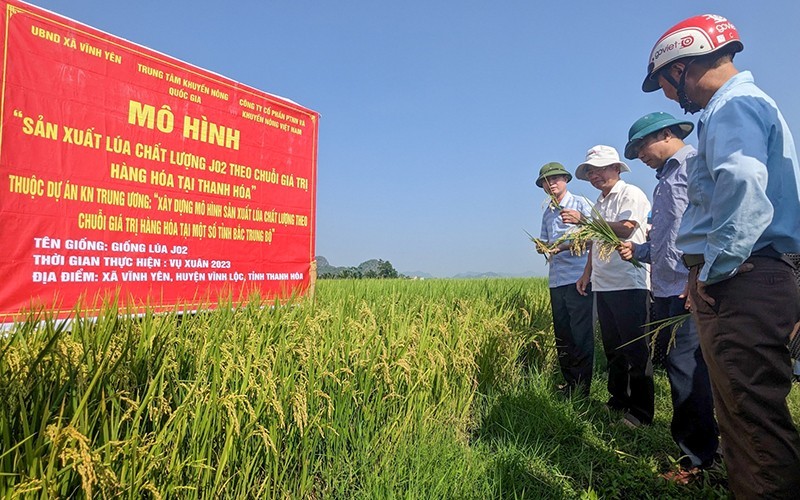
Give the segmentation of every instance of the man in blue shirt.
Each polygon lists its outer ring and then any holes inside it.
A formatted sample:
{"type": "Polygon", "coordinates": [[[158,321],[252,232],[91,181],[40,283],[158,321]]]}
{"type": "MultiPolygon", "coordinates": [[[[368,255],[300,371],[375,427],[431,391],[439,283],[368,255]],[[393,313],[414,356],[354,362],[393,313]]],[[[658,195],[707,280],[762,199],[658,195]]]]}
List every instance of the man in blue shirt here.
{"type": "MultiPolygon", "coordinates": [[[[592,294],[582,295],[578,293],[575,284],[583,272],[587,259],[586,255],[573,255],[567,242],[561,242],[548,256],[551,306],[558,359],[565,384],[559,388],[567,394],[576,394],[588,397],[593,370],[594,346],[592,314],[593,304],[592,294]]],[[[591,205],[585,198],[573,196],[567,189],[567,184],[573,177],[560,163],[552,162],[541,167],[537,183],[550,197],[542,217],[541,239],[551,246],[576,225],[563,222],[561,210],[574,210],[587,216],[591,215],[591,205]]]]}
{"type": "MultiPolygon", "coordinates": [[[[640,244],[623,241],[618,252],[625,261],[635,257],[639,262],[651,264],[651,288],[654,300],[652,321],[664,320],[685,314],[685,290],[689,272],[680,259],[681,253],[676,247],[675,243],[683,214],[688,204],[686,162],[697,154],[695,148],[682,141],[695,128],[691,122],[678,120],[668,113],[657,112],[645,115],[634,123],[629,132],[625,153],[627,159],[637,158],[655,170],[658,181],[653,194],[652,225],[647,242],[640,244]]],[[[665,365],[670,383],[673,411],[671,426],[672,436],[684,456],[679,460],[680,470],[668,472],[663,477],[682,483],[692,480],[700,470],[712,465],[718,445],[718,430],[714,414],[713,401],[707,366],[703,360],[695,322],[689,319],[673,332],[668,328],[658,333],[655,342],[663,343],[666,349],[665,365]]]]}
{"type": "Polygon", "coordinates": [[[787,344],[789,335],[800,316],[800,295],[791,264],[782,254],[800,252],[800,168],[792,135],[774,101],[755,85],[750,71],[738,72],[732,57],[744,48],[734,24],[721,16],[706,15],[689,18],[667,31],[652,49],[643,91],[659,90],[690,113],[702,110],[698,123],[698,153],[688,167],[689,202],[676,242],[690,271],[688,291],[712,385],[730,487],[737,498],[796,498],[800,489],[800,436],[793,424],[785,399],[791,387],[791,369],[787,344]]]}

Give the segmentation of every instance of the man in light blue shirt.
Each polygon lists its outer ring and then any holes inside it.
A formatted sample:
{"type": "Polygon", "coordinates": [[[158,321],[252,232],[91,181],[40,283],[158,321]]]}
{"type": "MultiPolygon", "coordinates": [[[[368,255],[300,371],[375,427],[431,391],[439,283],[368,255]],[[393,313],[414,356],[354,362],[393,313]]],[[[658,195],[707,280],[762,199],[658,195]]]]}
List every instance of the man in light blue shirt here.
{"type": "Polygon", "coordinates": [[[690,18],[669,29],[653,47],[643,91],[659,90],[690,113],[702,110],[698,124],[698,153],[688,166],[689,202],[676,242],[690,271],[688,290],[711,380],[730,487],[737,498],[796,498],[800,487],[800,439],[785,401],[791,387],[791,368],[787,344],[790,332],[800,317],[800,295],[791,264],[782,254],[800,252],[800,169],[792,135],[774,101],[755,85],[751,73],[737,71],[732,57],[744,48],[734,25],[722,16],[706,15],[690,18]]]}
{"type": "MultiPolygon", "coordinates": [[[[592,294],[580,295],[574,285],[582,274],[586,264],[587,255],[573,255],[569,248],[569,242],[562,242],[547,255],[550,268],[549,279],[551,306],[559,365],[566,384],[558,388],[568,394],[575,393],[588,398],[593,368],[594,344],[592,314],[593,304],[592,294]]],[[[565,223],[561,215],[562,210],[576,211],[586,216],[591,214],[591,205],[585,198],[573,196],[567,189],[567,184],[573,177],[560,163],[552,162],[541,167],[536,184],[549,194],[549,200],[542,217],[541,239],[549,245],[553,245],[576,225],[565,223]]]]}
{"type": "Polygon", "coordinates": [[[755,85],[751,72],[745,71],[733,76],[722,85],[703,110],[698,123],[699,153],[696,166],[690,175],[692,202],[687,209],[679,238],[679,244],[684,252],[690,254],[703,254],[705,260],[697,279],[708,285],[733,277],[747,258],[762,251],[777,254],[796,252],[800,249],[800,216],[798,161],[792,136],[775,103],[755,85]]]}
{"type": "MultiPolygon", "coordinates": [[[[686,162],[697,154],[695,148],[682,141],[695,128],[691,122],[677,119],[667,113],[657,112],[645,115],[635,122],[630,129],[624,157],[631,159],[637,158],[655,170],[658,181],[653,194],[652,225],[647,242],[639,244],[624,241],[619,248],[620,256],[627,261],[634,257],[640,262],[651,264],[651,288],[653,296],[652,321],[660,321],[685,314],[685,290],[689,272],[681,260],[681,254],[675,243],[683,214],[688,204],[686,162]]],[[[681,450],[680,469],[666,473],[664,478],[685,483],[713,463],[718,445],[718,430],[714,414],[713,400],[707,367],[703,359],[695,322],[690,318],[673,332],[668,328],[659,332],[654,340],[658,349],[666,352],[664,362],[670,384],[673,409],[671,428],[672,437],[681,450]]]]}

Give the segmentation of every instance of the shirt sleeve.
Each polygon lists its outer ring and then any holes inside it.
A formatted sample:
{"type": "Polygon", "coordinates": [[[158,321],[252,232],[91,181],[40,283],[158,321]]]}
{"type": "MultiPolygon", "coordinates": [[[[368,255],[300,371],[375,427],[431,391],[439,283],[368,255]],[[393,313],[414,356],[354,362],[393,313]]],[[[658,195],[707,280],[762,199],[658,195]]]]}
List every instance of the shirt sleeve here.
{"type": "Polygon", "coordinates": [[[645,228],[647,224],[647,214],[650,209],[650,204],[643,192],[633,185],[626,185],[623,194],[621,192],[620,211],[616,218],[616,222],[627,220],[634,222],[641,228],[645,228]]]}
{"type": "MultiPolygon", "coordinates": [[[[688,184],[687,167],[685,166],[677,171],[674,180],[671,184],[669,193],[671,198],[670,209],[670,214],[675,223],[674,233],[672,234],[673,240],[677,234],[677,229],[689,203],[688,196],[688,184]]],[[[693,155],[687,159],[687,164],[692,161],[693,155]]]]}
{"type": "Polygon", "coordinates": [[[697,279],[710,284],[726,279],[734,275],[737,269],[749,256],[755,243],[771,222],[773,215],[773,207],[766,195],[767,177],[768,139],[772,128],[766,119],[765,111],[756,99],[749,97],[736,97],[725,103],[713,113],[705,132],[706,142],[706,162],[714,182],[712,197],[710,201],[711,225],[704,254],[705,263],[697,279]]]}
{"type": "Polygon", "coordinates": [[[647,242],[635,245],[633,256],[635,259],[643,263],[651,264],[651,242],[647,240],[647,242]]]}

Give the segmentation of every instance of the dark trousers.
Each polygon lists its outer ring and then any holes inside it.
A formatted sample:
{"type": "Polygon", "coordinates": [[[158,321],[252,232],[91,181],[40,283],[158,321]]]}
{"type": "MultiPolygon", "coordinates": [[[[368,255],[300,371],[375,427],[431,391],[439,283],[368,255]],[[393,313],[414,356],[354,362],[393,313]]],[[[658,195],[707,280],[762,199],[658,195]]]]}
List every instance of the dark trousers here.
{"type": "MultiPolygon", "coordinates": [[[[664,362],[670,384],[673,413],[671,424],[671,433],[674,440],[684,454],[681,462],[684,467],[707,466],[712,463],[718,446],[718,429],[714,414],[713,399],[707,366],[703,358],[695,321],[690,317],[673,333],[671,328],[665,328],[658,333],[659,339],[667,341],[664,362]]],[[[685,314],[685,299],[674,297],[654,297],[652,321],[658,321],[685,314]]]]}
{"type": "Polygon", "coordinates": [[[584,395],[589,396],[593,368],[594,352],[593,324],[592,323],[593,297],[591,293],[586,296],[580,295],[574,284],[550,288],[551,306],[558,359],[562,374],[570,390],[576,390],[584,395]]]}
{"type": "Polygon", "coordinates": [[[608,361],[608,390],[611,397],[608,403],[611,407],[629,412],[643,423],[648,424],[652,423],[654,414],[654,394],[653,371],[643,325],[646,323],[648,290],[642,289],[596,292],[598,314],[604,350],[608,361]]]}
{"type": "Polygon", "coordinates": [[[699,332],[702,349],[709,371],[730,487],[736,498],[797,498],[800,493],[800,437],[792,422],[786,399],[791,387],[791,368],[787,343],[789,334],[800,315],[798,304],[798,289],[790,266],[782,261],[766,257],[751,257],[746,261],[754,265],[754,269],[707,287],[706,291],[715,301],[713,307],[701,299],[696,290],[698,267],[692,268],[689,279],[690,295],[699,332]]]}

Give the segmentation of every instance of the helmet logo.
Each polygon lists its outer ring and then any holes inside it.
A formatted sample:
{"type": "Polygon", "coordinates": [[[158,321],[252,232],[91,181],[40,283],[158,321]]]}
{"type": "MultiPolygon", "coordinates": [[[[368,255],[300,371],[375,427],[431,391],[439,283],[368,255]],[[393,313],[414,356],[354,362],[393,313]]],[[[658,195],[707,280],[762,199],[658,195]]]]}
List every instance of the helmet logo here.
{"type": "Polygon", "coordinates": [[[653,53],[652,60],[655,61],[659,60],[660,57],[666,53],[674,50],[677,46],[676,42],[672,42],[660,47],[653,53]]]}
{"type": "Polygon", "coordinates": [[[719,23],[715,25],[715,28],[718,33],[722,33],[730,29],[735,30],[735,26],[731,23],[726,21],[726,22],[719,23]]]}
{"type": "Polygon", "coordinates": [[[695,40],[694,35],[685,35],[680,38],[680,40],[674,40],[661,46],[652,53],[651,61],[657,61],[666,54],[675,50],[681,51],[683,49],[689,48],[694,44],[695,40]]]}
{"type": "Polygon", "coordinates": [[[703,17],[716,23],[720,23],[729,21],[724,17],[719,15],[708,14],[705,14],[703,17]]]}

